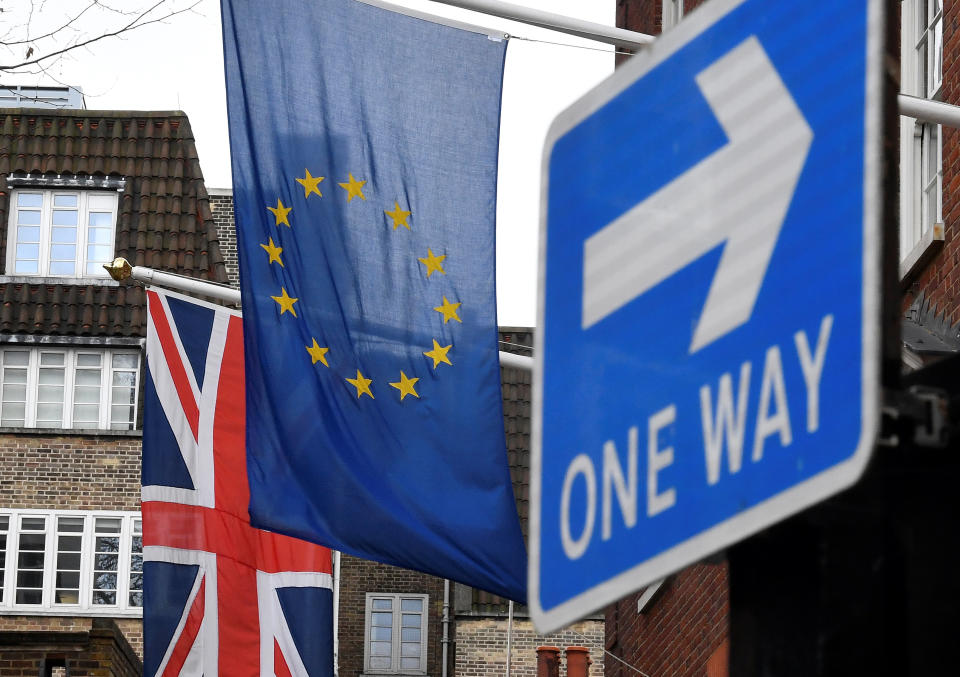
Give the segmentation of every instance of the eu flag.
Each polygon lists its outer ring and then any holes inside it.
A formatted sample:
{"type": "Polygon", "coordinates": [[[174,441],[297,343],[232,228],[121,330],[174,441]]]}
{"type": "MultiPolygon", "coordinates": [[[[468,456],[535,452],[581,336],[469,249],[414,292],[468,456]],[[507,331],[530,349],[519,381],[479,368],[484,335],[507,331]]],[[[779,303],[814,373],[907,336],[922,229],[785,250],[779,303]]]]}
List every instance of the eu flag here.
{"type": "Polygon", "coordinates": [[[248,460],[253,524],[368,558],[445,577],[519,600],[525,600],[526,557],[506,460],[498,361],[495,301],[495,195],[501,86],[506,45],[502,35],[429,21],[360,0],[222,0],[224,44],[246,356],[248,460]]]}

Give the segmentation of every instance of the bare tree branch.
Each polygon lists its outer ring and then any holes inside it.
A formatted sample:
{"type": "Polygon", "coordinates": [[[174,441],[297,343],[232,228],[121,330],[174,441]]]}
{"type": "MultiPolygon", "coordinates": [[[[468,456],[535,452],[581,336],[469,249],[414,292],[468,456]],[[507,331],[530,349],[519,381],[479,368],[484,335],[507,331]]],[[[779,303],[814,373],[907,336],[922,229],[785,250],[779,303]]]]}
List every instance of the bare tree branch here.
{"type": "MultiPolygon", "coordinates": [[[[119,36],[123,34],[152,24],[163,23],[175,16],[192,11],[200,4],[202,0],[196,0],[188,6],[170,11],[163,15],[153,18],[147,18],[156,10],[167,2],[167,0],[157,0],[151,6],[135,15],[133,19],[116,29],[107,31],[84,39],[78,39],[65,46],[32,59],[28,56],[18,63],[8,64],[0,64],[0,72],[18,73],[33,72],[20,70],[32,66],[43,69],[42,63],[58,58],[71,51],[88,46],[104,39],[119,36]]],[[[49,38],[71,27],[78,16],[43,37],[49,38]]],[[[0,41],[0,46],[7,47],[14,44],[34,43],[41,38],[29,39],[7,42],[0,41]]],[[[102,7],[111,11],[116,11],[98,0],[94,0],[84,11],[93,6],[102,7]]],[[[125,16],[132,16],[132,13],[116,12],[125,16]]],[[[31,0],[31,16],[33,12],[33,0],[31,0]]],[[[29,34],[29,18],[28,20],[28,36],[29,34]]]]}

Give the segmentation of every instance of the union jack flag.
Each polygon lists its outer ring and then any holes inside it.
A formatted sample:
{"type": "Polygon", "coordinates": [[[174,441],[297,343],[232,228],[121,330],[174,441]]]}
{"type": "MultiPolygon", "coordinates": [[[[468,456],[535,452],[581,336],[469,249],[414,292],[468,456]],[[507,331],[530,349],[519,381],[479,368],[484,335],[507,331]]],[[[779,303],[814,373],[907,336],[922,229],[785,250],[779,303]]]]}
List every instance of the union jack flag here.
{"type": "Polygon", "coordinates": [[[148,289],[147,362],[143,442],[144,642],[145,676],[311,677],[333,675],[331,553],[327,548],[251,527],[248,512],[249,489],[246,470],[244,365],[241,314],[169,292],[148,289]]]}

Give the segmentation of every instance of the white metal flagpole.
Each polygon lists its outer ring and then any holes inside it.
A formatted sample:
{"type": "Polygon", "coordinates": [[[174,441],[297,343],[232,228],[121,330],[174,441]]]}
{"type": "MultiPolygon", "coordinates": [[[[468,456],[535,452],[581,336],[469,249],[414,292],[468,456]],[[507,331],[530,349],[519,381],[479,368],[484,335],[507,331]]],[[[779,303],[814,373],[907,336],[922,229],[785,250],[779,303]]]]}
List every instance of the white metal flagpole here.
{"type": "Polygon", "coordinates": [[[605,43],[628,49],[635,50],[643,48],[654,40],[653,36],[539,10],[497,0],[430,0],[438,3],[475,11],[605,43]]]}
{"type": "MultiPolygon", "coordinates": [[[[129,278],[141,282],[183,291],[196,293],[228,304],[241,305],[241,291],[224,285],[181,275],[169,273],[139,266],[132,266],[124,258],[117,258],[111,263],[103,266],[115,280],[120,281],[129,278]]],[[[499,365],[532,372],[533,358],[506,352],[499,351],[499,365]]]]}

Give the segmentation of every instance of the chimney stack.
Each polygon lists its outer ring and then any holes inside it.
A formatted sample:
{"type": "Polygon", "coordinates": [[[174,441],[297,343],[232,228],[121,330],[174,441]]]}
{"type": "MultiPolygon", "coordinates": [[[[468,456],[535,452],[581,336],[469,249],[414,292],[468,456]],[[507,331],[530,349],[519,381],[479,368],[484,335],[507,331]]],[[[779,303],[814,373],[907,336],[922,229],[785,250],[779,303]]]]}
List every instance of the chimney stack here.
{"type": "Polygon", "coordinates": [[[536,648],[537,658],[537,677],[559,677],[560,648],[553,646],[541,646],[536,648]]]}
{"type": "Polygon", "coordinates": [[[581,646],[571,646],[566,648],[566,677],[588,677],[589,666],[592,662],[589,655],[589,648],[581,646]]]}

